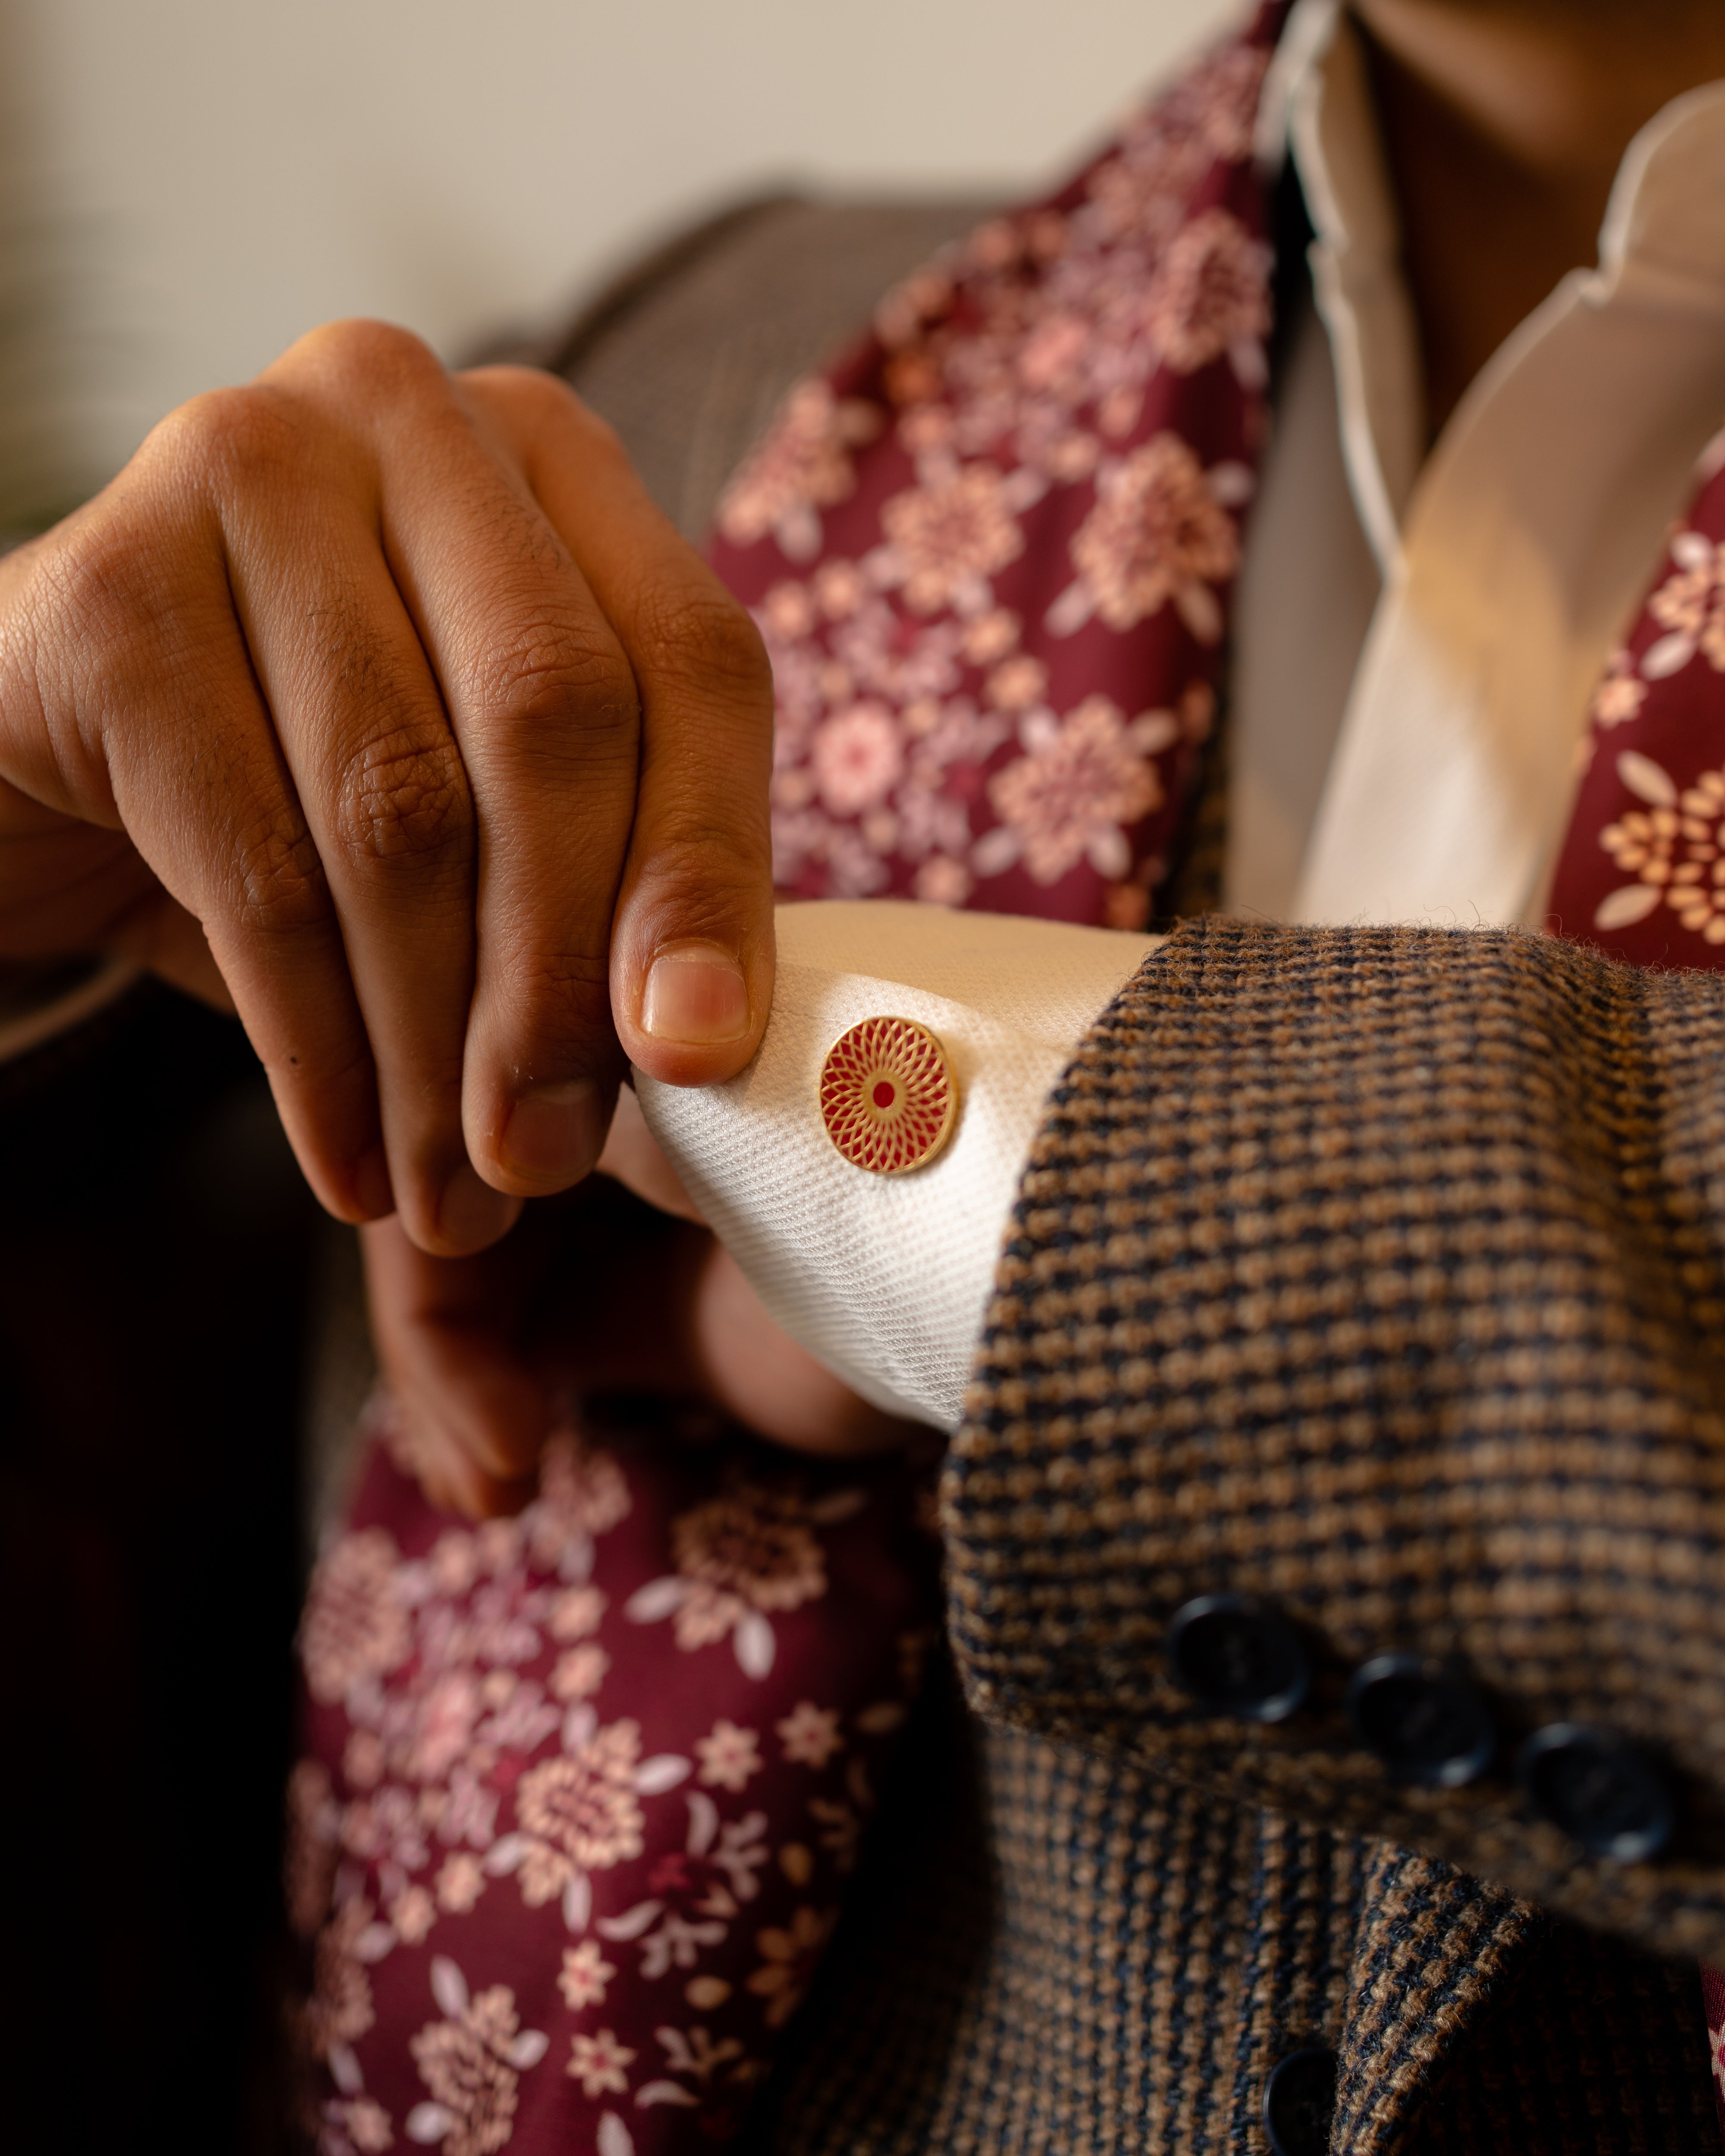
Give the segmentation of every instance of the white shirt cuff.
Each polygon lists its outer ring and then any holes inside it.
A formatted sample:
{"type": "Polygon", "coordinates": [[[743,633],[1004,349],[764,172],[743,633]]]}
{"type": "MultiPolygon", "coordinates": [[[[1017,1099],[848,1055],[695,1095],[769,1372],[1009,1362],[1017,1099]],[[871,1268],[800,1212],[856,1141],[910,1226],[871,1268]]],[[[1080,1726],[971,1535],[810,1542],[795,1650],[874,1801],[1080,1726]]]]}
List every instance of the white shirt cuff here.
{"type": "Polygon", "coordinates": [[[1013,1202],[1049,1093],[1097,1016],[1163,939],[1040,921],[878,901],[798,903],[778,909],[778,975],[773,1012],[759,1053],[734,1081],[701,1090],[674,1088],[635,1074],[640,1106],[662,1150],[778,1324],[874,1405],[948,1430],[955,1428],[1013,1202]],[[938,1036],[957,1080],[959,1113],[952,1139],[927,1168],[882,1177],[850,1165],[826,1135],[818,1086],[826,1053],[850,1025],[876,1015],[911,1019],[938,1036]]]}

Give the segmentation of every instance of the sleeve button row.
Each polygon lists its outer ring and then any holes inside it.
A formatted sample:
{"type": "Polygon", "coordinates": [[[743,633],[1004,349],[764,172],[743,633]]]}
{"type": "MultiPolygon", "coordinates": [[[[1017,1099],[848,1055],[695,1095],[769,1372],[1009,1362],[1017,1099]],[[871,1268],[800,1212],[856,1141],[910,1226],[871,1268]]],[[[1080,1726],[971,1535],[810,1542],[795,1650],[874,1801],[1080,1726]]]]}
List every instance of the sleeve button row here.
{"type": "MultiPolygon", "coordinates": [[[[1532,1811],[1560,1828],[1590,1855],[1624,1863],[1645,1861],[1665,1847],[1673,1830],[1676,1811],[1665,1776],[1643,1753],[1609,1730],[1565,1722],[1543,1727],[1522,1745],[1517,1761],[1517,1782],[1532,1811]]],[[[1410,1654],[1388,1653],[1369,1659],[1353,1674],[1344,1704],[1353,1734],[1404,1785],[1440,1789],[1459,1789],[1487,1770],[1497,1750],[1497,1734],[1486,1702],[1470,1680],[1447,1664],[1410,1654]]],[[[1271,1606],[1245,1596],[1222,1594],[1196,1597],[1175,1613],[1167,1640],[1171,1674],[1183,1690],[1211,1712],[1268,1723],[1286,1720],[1304,1704],[1311,1686],[1310,1660],[1294,1627],[1271,1606]]]]}
{"type": "Polygon", "coordinates": [[[1310,1664],[1303,1646],[1289,1623],[1268,1605],[1239,1595],[1222,1594],[1199,1597],[1186,1603],[1176,1614],[1168,1634],[1168,1651],[1175,1682],[1211,1712],[1268,1723],[1285,1719],[1302,1706],[1310,1688],[1310,1664]]]}

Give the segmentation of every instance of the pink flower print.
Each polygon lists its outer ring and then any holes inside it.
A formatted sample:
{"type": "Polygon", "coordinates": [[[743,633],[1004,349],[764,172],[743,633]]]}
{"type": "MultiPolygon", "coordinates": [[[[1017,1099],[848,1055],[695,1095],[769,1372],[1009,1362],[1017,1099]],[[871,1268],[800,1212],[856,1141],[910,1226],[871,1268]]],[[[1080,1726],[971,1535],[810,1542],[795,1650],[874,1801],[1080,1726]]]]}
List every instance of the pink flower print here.
{"type": "Polygon", "coordinates": [[[1267,375],[1262,343],[1270,329],[1269,249],[1226,211],[1212,208],[1183,228],[1168,247],[1145,302],[1146,325],[1166,365],[1178,373],[1192,373],[1226,352],[1243,386],[1260,388],[1267,375]]]}
{"type": "Polygon", "coordinates": [[[814,597],[823,615],[830,621],[842,621],[852,616],[869,596],[868,583],[856,562],[835,558],[821,564],[814,578],[814,597]]]}
{"type": "Polygon", "coordinates": [[[382,1780],[387,1764],[387,1752],[382,1741],[373,1730],[357,1726],[351,1730],[343,1750],[342,1773],[350,1788],[359,1790],[372,1789],[382,1780]]]}
{"type": "Polygon", "coordinates": [[[314,1950],[312,1995],[302,2009],[300,2028],[305,2046],[314,2057],[327,2058],[332,2051],[355,2044],[372,2025],[375,2014],[372,1989],[359,1953],[361,1939],[368,1931],[375,1912],[370,1902],[357,1897],[336,1912],[318,1936],[314,1950]]]}
{"type": "Polygon", "coordinates": [[[1025,653],[1007,660],[991,674],[985,686],[988,701],[1003,711],[1019,712],[1044,701],[1047,688],[1047,669],[1041,661],[1025,653]]]}
{"type": "Polygon", "coordinates": [[[1666,894],[1666,904],[1677,913],[1686,930],[1700,934],[1710,945],[1725,944],[1725,770],[1705,772],[1680,796],[1681,831],[1686,858],[1673,870],[1666,894]]]}
{"type": "Polygon", "coordinates": [[[781,2028],[789,2019],[811,1983],[817,1963],[836,1921],[836,1911],[820,1914],[806,1906],[797,1908],[788,1928],[769,1928],[758,1933],[756,1943],[763,1961],[747,1980],[747,1989],[766,2001],[764,2018],[769,2028],[781,2028]]]}
{"type": "Polygon", "coordinates": [[[465,1532],[453,1531],[440,1537],[427,1560],[434,1592],[449,1598],[465,1594],[478,1575],[473,1536],[465,1532]]]}
{"type": "Polygon", "coordinates": [[[1017,645],[1022,628],[1018,616],[1009,608],[998,608],[964,623],[960,649],[965,660],[978,666],[988,666],[1004,659],[1017,645]]]}
{"type": "Polygon", "coordinates": [[[919,629],[906,623],[884,599],[873,595],[832,634],[832,648],[844,667],[833,670],[838,679],[823,684],[824,688],[841,688],[846,669],[864,688],[900,706],[947,692],[959,679],[959,658],[968,626],[950,622],[919,629]]]}
{"type": "MultiPolygon", "coordinates": [[[[614,1455],[603,1449],[586,1447],[572,1432],[553,1434],[542,1453],[537,1496],[520,1519],[529,1556],[542,1569],[558,1572],[566,1579],[581,1579],[592,1563],[593,1539],[608,1532],[629,1513],[632,1503],[624,1472],[614,1455]]],[[[520,1657],[497,1656],[493,1659],[528,1659],[534,1650],[520,1657]]]]}
{"type": "Polygon", "coordinates": [[[679,1645],[701,1644],[736,1621],[728,1605],[738,1604],[762,1611],[789,1610],[825,1594],[826,1582],[822,1549],[806,1523],[798,1500],[757,1486],[742,1485],[680,1515],[672,1525],[673,1546],[680,1573],[692,1585],[677,1613],[679,1645]]]}
{"type": "Polygon", "coordinates": [[[786,1761],[821,1769],[836,1753],[844,1748],[845,1741],[839,1731],[839,1715],[836,1709],[821,1709],[809,1701],[799,1702],[790,1714],[775,1724],[786,1761]]]}
{"type": "Polygon", "coordinates": [[[594,2100],[607,2093],[624,2093],[629,2087],[626,2070],[638,2056],[634,2050],[623,2045],[612,2030],[602,2030],[593,2035],[579,2033],[573,2037],[566,2072],[580,2082],[584,2095],[594,2100]]]}
{"type": "Polygon", "coordinates": [[[474,1848],[485,1849],[494,1837],[498,1794],[481,1783],[470,1765],[459,1765],[450,1776],[447,1803],[438,1826],[439,1838],[449,1845],[465,1840],[474,1848]]]}
{"type": "Polygon", "coordinates": [[[358,2156],[377,2156],[394,2147],[394,2137],[388,2112],[372,2099],[362,2096],[346,2102],[338,2101],[326,2107],[326,2116],[343,2130],[358,2156]]]}
{"type": "Polygon", "coordinates": [[[316,1567],[300,1632],[300,1649],[307,1682],[314,1699],[327,1705],[341,1701],[362,1681],[388,1675],[406,1660],[413,1641],[409,1618],[396,1594],[396,1572],[401,1558],[393,1537],[381,1527],[343,1535],[316,1567]]]}
{"type": "Polygon", "coordinates": [[[1670,551],[1677,569],[1650,599],[1649,610],[1656,621],[1668,632],[1643,654],[1640,669],[1647,680],[1662,680],[1683,670],[1700,651],[1716,671],[1725,671],[1725,546],[1718,546],[1700,532],[1685,529],[1672,538],[1670,551]]]}
{"type": "Polygon", "coordinates": [[[1620,648],[1614,653],[1594,692],[1590,711],[1591,719],[1600,728],[1609,728],[1637,717],[1648,692],[1646,684],[1638,677],[1634,660],[1628,649],[1620,648]]]}
{"type": "MultiPolygon", "coordinates": [[[[887,545],[870,563],[884,582],[902,588],[906,603],[916,613],[930,614],[962,602],[987,603],[988,578],[1017,558],[1025,543],[1018,516],[1029,501],[1024,483],[1032,475],[1020,471],[1008,480],[991,464],[951,466],[886,502],[880,514],[887,545]]],[[[978,611],[973,603],[960,610],[978,611]]]]}
{"type": "Polygon", "coordinates": [[[480,1708],[480,1687],[470,1671],[454,1669],[434,1678],[418,1702],[413,1738],[405,1771],[422,1781],[440,1782],[467,1750],[480,1708]]]}
{"type": "Polygon", "coordinates": [[[1604,931],[1624,928],[1645,919],[1657,907],[1673,875],[1675,855],[1681,829],[1676,788],[1667,773],[1651,759],[1635,752],[1625,752],[1617,757],[1616,773],[1626,788],[1648,805],[1643,809],[1630,810],[1599,833],[1599,843],[1621,870],[1638,880],[1607,895],[1595,911],[1594,927],[1604,931]]]}
{"type": "Polygon", "coordinates": [[[540,2062],[549,2046],[542,2031],[521,2030],[512,1990],[499,1984],[470,1998],[467,1982],[455,1963],[439,1956],[432,1964],[433,1995],[446,2018],[428,2025],[410,2040],[408,2048],[432,2100],[415,2106],[406,2123],[407,2137],[414,2143],[440,2145],[444,2156],[494,2156],[512,2137],[521,2073],[540,2062]]]}
{"type": "Polygon", "coordinates": [[[639,1750],[639,1724],[625,1719],[603,1728],[570,1755],[543,1761],[522,1776],[515,1796],[517,1818],[526,1831],[560,1852],[581,1871],[607,1868],[641,1855],[643,1815],[634,1789],[639,1750]]]}
{"type": "Polygon", "coordinates": [[[922,863],[916,872],[913,886],[915,896],[920,902],[956,908],[963,906],[973,886],[972,874],[963,863],[946,855],[934,855],[922,863]]]}
{"type": "Polygon", "coordinates": [[[978,842],[973,856],[978,875],[999,875],[1019,859],[1036,882],[1051,886],[1085,857],[1099,874],[1118,880],[1132,865],[1125,831],[1160,804],[1163,793],[1158,773],[1146,758],[1152,747],[1166,746],[1165,715],[1151,715],[1129,726],[1109,698],[1090,696],[1060,723],[1046,715],[1034,715],[1021,732],[1029,752],[996,773],[988,783],[988,797],[1003,824],[978,842]]]}
{"type": "Polygon", "coordinates": [[[953,294],[951,279],[937,269],[924,266],[888,291],[875,306],[875,327],[881,342],[891,350],[915,342],[922,335],[924,325],[942,315],[949,305],[953,294]]]}
{"type": "Polygon", "coordinates": [[[672,1549],[678,1573],[649,1583],[630,1597],[624,1611],[633,1623],[651,1623],[674,1615],[678,1646],[691,1652],[731,1635],[739,1666],[757,1681],[769,1673],[777,1651],[770,1614],[794,1609],[826,1593],[824,1553],[810,1528],[805,1502],[788,1490],[740,1480],[721,1494],[678,1516],[672,1524],[672,1549]]]}
{"type": "Polygon", "coordinates": [[[1232,577],[1239,562],[1239,533],[1223,502],[1238,502],[1250,489],[1251,477],[1240,467],[1224,465],[1205,475],[1186,443],[1165,430],[1100,475],[1096,503],[1072,541],[1071,555],[1079,578],[1050,608],[1047,624],[1056,635],[1074,634],[1096,613],[1110,629],[1122,633],[1173,601],[1190,632],[1204,644],[1215,644],[1223,630],[1221,608],[1212,586],[1232,577]]]}
{"type": "Polygon", "coordinates": [[[448,1856],[435,1878],[434,1889],[439,1906],[451,1913],[467,1913],[475,1907],[485,1887],[484,1871],[478,1858],[467,1851],[458,1851],[448,1856]]]}
{"type": "Polygon", "coordinates": [[[727,2038],[716,2043],[706,2028],[696,2025],[685,2033],[668,2026],[655,2030],[657,2040],[667,2052],[669,2071],[706,2086],[723,2067],[744,2058],[743,2046],[736,2038],[727,2038]]]}
{"type": "Polygon", "coordinates": [[[388,1914],[399,1938],[408,1946],[421,1944],[436,1921],[437,1908],[431,1895],[424,1887],[415,1885],[406,1889],[390,1906],[388,1914]]]}
{"type": "Polygon", "coordinates": [[[717,521],[723,536],[738,547],[749,547],[772,535],[791,561],[811,561],[820,551],[822,531],[819,511],[849,499],[856,483],[852,449],[877,433],[881,421],[875,407],[859,400],[837,398],[826,381],[811,377],[793,388],[768,434],[732,481],[720,505],[717,521]]]}
{"type": "Polygon", "coordinates": [[[1083,364],[1093,332],[1091,322],[1076,313],[1055,313],[1045,319],[1031,334],[1019,354],[1019,368],[1024,381],[1034,390],[1057,389],[1065,385],[1068,402],[1076,402],[1082,393],[1083,364]]]}
{"type": "Polygon", "coordinates": [[[750,1778],[762,1768],[757,1733],[722,1718],[716,1722],[710,1736],[696,1739],[694,1748],[701,1762],[698,1780],[706,1786],[722,1788],[734,1793],[742,1789],[750,1778]]]}
{"type": "Polygon", "coordinates": [[[1252,147],[1257,112],[1271,55],[1266,48],[1229,40],[1178,85],[1163,109],[1198,130],[1214,158],[1232,160],[1244,157],[1252,147]]]}
{"type": "Polygon", "coordinates": [[[598,1629],[606,1606],[606,1597],[601,1590],[588,1584],[563,1590],[552,1603],[548,1626],[552,1638],[562,1644],[582,1640],[598,1629]]]}
{"type": "Polygon", "coordinates": [[[587,1641],[565,1652],[559,1658],[551,1676],[550,1688],[554,1697],[566,1704],[592,1697],[599,1690],[611,1664],[608,1652],[595,1642],[587,1641]]]}
{"type": "Polygon", "coordinates": [[[558,1986],[566,2004],[574,2013],[603,2002],[608,1981],[617,1974],[616,1967],[604,1960],[599,1945],[593,1940],[584,1940],[575,1947],[563,1948],[558,1986]]]}
{"type": "Polygon", "coordinates": [[[898,721],[885,705],[865,701],[823,723],[814,736],[811,761],[824,803],[835,815],[856,816],[884,800],[900,776],[903,767],[903,748],[898,721]]]}
{"type": "Polygon", "coordinates": [[[759,603],[757,618],[764,635],[792,643],[806,639],[816,626],[817,614],[808,586],[797,581],[783,581],[772,587],[759,603]]]}

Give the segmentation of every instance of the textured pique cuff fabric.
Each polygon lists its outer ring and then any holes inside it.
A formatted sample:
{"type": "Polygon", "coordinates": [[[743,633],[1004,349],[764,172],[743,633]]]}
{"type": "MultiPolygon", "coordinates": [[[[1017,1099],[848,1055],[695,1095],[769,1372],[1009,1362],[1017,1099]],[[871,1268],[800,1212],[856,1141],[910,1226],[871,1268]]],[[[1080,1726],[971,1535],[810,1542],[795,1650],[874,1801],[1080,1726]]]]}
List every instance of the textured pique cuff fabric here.
{"type": "Polygon", "coordinates": [[[635,1074],[642,1109],[661,1147],[777,1322],[873,1404],[949,1430],[955,1428],[1018,1183],[1051,1090],[1096,1019],[1162,939],[1087,927],[879,901],[804,902],[778,909],[778,978],[772,1016],[758,1055],[733,1081],[703,1090],[673,1088],[635,1074]],[[827,1053],[848,1027],[879,1015],[913,1019],[938,1036],[957,1081],[959,1113],[952,1139],[929,1166],[902,1175],[879,1176],[850,1164],[829,1139],[819,1110],[819,1074],[827,1053]]]}

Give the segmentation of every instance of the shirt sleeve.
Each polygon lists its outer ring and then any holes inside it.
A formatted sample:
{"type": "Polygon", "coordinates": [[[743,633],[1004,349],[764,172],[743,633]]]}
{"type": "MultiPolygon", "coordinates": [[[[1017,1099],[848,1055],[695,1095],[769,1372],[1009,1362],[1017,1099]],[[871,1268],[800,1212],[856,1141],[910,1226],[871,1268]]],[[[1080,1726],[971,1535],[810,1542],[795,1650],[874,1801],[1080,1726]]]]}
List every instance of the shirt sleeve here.
{"type": "Polygon", "coordinates": [[[730,1083],[702,1090],[672,1088],[635,1074],[643,1111],[661,1147],[777,1322],[873,1404],[948,1430],[956,1428],[1013,1201],[1050,1092],[1098,1017],[1162,939],[1081,927],[880,901],[787,905],[778,911],[778,967],[773,1015],[757,1058],[730,1083]],[[952,1140],[925,1168],[881,1176],[850,1164],[829,1140],[820,1111],[819,1079],[826,1054],[850,1027],[875,1016],[911,1019],[938,1038],[957,1082],[958,1114],[952,1140]]]}

